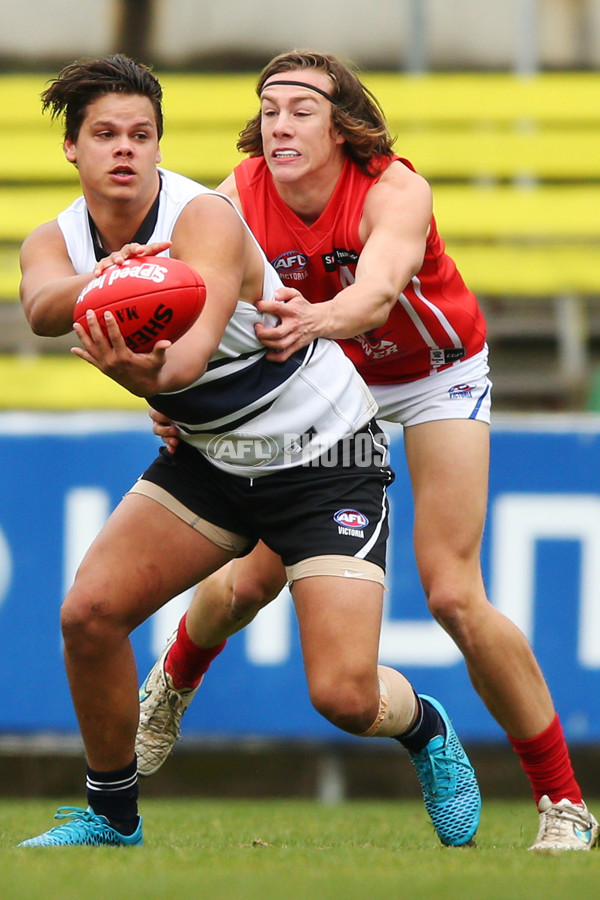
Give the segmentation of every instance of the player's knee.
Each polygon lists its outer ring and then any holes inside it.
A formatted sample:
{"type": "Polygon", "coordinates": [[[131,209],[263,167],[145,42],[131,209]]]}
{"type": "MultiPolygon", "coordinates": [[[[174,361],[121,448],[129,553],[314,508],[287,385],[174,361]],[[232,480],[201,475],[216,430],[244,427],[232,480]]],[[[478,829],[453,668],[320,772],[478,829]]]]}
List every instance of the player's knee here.
{"type": "Polygon", "coordinates": [[[470,585],[462,583],[453,585],[448,581],[437,586],[429,591],[427,599],[429,610],[433,616],[449,634],[457,636],[469,628],[470,623],[475,615],[478,608],[487,602],[483,588],[478,592],[470,585]]]}
{"type": "Polygon", "coordinates": [[[231,614],[234,621],[242,621],[253,617],[277,596],[279,589],[275,591],[273,586],[251,577],[236,580],[233,587],[230,603],[231,614]]]}
{"type": "Polygon", "coordinates": [[[66,651],[71,656],[93,656],[101,652],[104,647],[123,632],[122,623],[115,618],[107,602],[78,589],[73,588],[66,597],[61,608],[60,619],[61,629],[66,651]]]}
{"type": "Polygon", "coordinates": [[[450,591],[443,590],[430,593],[428,597],[428,607],[430,612],[435,619],[442,623],[450,623],[461,618],[464,612],[461,598],[456,594],[450,591]]]}
{"type": "Polygon", "coordinates": [[[309,685],[311,701],[314,707],[323,717],[342,730],[357,735],[364,733],[371,725],[377,713],[378,698],[373,691],[368,689],[367,685],[358,680],[347,679],[343,681],[333,682],[324,680],[320,682],[309,685]]]}

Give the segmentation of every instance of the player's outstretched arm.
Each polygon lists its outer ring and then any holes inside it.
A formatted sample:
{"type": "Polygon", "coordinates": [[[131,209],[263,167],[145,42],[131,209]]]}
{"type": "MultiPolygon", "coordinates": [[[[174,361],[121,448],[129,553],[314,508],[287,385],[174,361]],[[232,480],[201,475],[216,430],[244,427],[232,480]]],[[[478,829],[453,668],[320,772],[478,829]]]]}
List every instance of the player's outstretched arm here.
{"type": "Polygon", "coordinates": [[[92,277],[92,273],[77,274],[69,258],[63,236],[56,222],[52,221],[39,226],[27,237],[22,246],[20,257],[21,273],[20,295],[24,313],[33,333],[44,336],[56,336],[69,333],[72,328],[74,306],[79,294],[92,277]]]}

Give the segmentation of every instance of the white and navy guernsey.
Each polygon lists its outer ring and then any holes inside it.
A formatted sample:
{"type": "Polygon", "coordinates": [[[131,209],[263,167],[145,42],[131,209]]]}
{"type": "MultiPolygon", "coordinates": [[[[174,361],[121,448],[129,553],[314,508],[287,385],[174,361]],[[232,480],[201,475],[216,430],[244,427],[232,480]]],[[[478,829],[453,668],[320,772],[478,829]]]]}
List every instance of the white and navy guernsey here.
{"type": "MultiPolygon", "coordinates": [[[[258,312],[254,305],[239,301],[205,373],[194,383],[183,390],[148,398],[150,405],[170,418],[180,427],[183,439],[196,448],[217,467],[233,474],[252,478],[313,461],[339,442],[364,427],[377,412],[377,405],[362,378],[337,344],[329,340],[319,339],[298,351],[283,364],[266,360],[267,351],[255,335],[256,323],[274,324],[272,318],[258,312]]],[[[145,242],[170,239],[177,217],[186,204],[197,195],[215,192],[180,175],[160,169],[161,185],[157,208],[148,214],[157,219],[145,242]]],[[[97,240],[82,197],[57,217],[70,257],[77,272],[92,271],[98,256],[97,240]]],[[[262,299],[271,299],[282,283],[248,229],[264,261],[262,299]]],[[[229,199],[219,194],[236,209],[229,199]]]]}
{"type": "MultiPolygon", "coordinates": [[[[170,240],[174,227],[183,208],[196,196],[209,192],[208,188],[181,175],[159,168],[161,186],[156,201],[138,232],[130,239],[143,243],[170,240]]],[[[58,215],[57,222],[62,232],[70,259],[77,273],[81,274],[92,271],[97,261],[108,254],[99,247],[94,225],[89,215],[85,199],[81,195],[69,207],[58,215]]],[[[169,256],[168,250],[157,255],[169,256]]]]}
{"type": "MultiPolygon", "coordinates": [[[[368,389],[351,362],[334,342],[320,339],[297,352],[283,364],[266,360],[266,349],[256,338],[254,325],[266,319],[252,304],[239,301],[218,349],[203,375],[193,384],[181,391],[149,398],[149,403],[179,425],[186,440],[198,449],[216,466],[233,474],[253,477],[311,462],[335,445],[338,441],[362,428],[375,414],[377,407],[368,389]]],[[[263,299],[271,298],[281,282],[265,259],[263,299]]]]}

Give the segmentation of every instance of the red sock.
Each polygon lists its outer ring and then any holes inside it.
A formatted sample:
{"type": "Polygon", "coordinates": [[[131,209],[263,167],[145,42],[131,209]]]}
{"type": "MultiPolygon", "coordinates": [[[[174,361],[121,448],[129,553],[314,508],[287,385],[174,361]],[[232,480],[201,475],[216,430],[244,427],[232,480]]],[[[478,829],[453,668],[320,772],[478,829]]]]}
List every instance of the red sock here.
{"type": "Polygon", "coordinates": [[[209,648],[198,647],[190,638],[186,629],[186,614],[181,619],[178,628],[177,638],[169,650],[165,663],[165,669],[172,678],[175,689],[180,690],[196,688],[215,657],[225,648],[226,640],[216,646],[209,648]]]}
{"type": "Polygon", "coordinates": [[[581,791],[574,775],[560,720],[557,713],[550,726],[536,737],[526,740],[518,740],[508,736],[514,750],[519,756],[522,767],[529,779],[537,804],[542,795],[548,795],[553,804],[564,798],[579,805],[582,801],[581,791]]]}

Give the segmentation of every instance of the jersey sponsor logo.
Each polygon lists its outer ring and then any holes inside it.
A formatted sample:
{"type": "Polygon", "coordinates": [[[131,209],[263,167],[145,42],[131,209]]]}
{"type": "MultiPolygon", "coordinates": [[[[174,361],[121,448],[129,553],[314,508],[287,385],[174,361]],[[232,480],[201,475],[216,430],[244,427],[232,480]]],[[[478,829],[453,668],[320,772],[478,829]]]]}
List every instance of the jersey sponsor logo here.
{"type": "Polygon", "coordinates": [[[364,538],[364,528],[369,524],[369,520],[365,515],[358,511],[353,509],[341,509],[336,512],[333,517],[338,526],[338,534],[360,538],[364,538]]]}
{"type": "Polygon", "coordinates": [[[337,268],[350,265],[355,265],[358,263],[359,255],[356,251],[343,248],[335,248],[327,254],[322,254],[321,258],[326,272],[335,272],[337,268]]]}
{"type": "Polygon", "coordinates": [[[476,385],[464,384],[460,384],[452,387],[448,390],[449,399],[472,399],[472,392],[476,389],[476,385]]]}
{"type": "Polygon", "coordinates": [[[294,281],[303,280],[307,278],[308,257],[300,251],[296,250],[284,252],[271,262],[273,266],[283,280],[290,280],[294,281]]]}
{"type": "Polygon", "coordinates": [[[266,465],[276,459],[279,454],[279,448],[277,443],[273,438],[257,433],[239,433],[235,432],[222,435],[214,438],[208,443],[207,450],[208,455],[213,459],[234,465],[244,465],[258,467],[266,465]]]}
{"type": "Polygon", "coordinates": [[[461,347],[455,347],[453,348],[442,349],[438,348],[430,350],[430,363],[433,369],[434,368],[453,363],[459,361],[465,357],[465,348],[461,347]]]}

